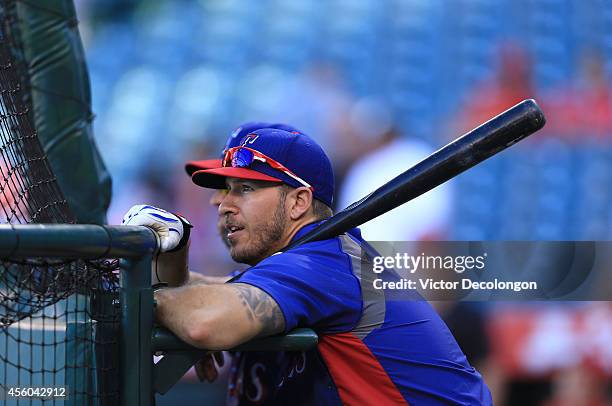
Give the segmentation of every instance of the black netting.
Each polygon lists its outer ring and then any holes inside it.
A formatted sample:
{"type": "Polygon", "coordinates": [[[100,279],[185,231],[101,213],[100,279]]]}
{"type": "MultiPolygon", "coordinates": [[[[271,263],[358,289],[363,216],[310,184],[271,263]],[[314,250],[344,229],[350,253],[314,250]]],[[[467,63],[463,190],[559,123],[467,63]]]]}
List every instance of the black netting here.
{"type": "Polygon", "coordinates": [[[2,2],[0,32],[0,195],[2,210],[0,221],[7,223],[74,223],[74,217],[61,193],[32,123],[26,64],[19,46],[18,35],[14,35],[18,28],[14,0],[2,2]]]}
{"type": "MultiPolygon", "coordinates": [[[[60,262],[37,259],[26,262],[6,260],[1,262],[2,268],[0,303],[0,373],[0,389],[5,395],[10,388],[45,387],[66,388],[69,401],[76,405],[105,404],[117,403],[119,399],[118,367],[119,351],[118,333],[119,325],[119,287],[116,261],[90,263],[83,261],[60,262]]],[[[64,398],[51,398],[38,399],[29,396],[18,401],[13,398],[14,404],[20,405],[39,404],[64,404],[64,398]]]]}
{"type": "MultiPolygon", "coordinates": [[[[44,386],[67,387],[70,403],[75,405],[116,403],[118,399],[118,308],[118,261],[59,260],[46,258],[22,259],[8,258],[0,262],[0,404],[64,404],[64,398],[37,399],[33,396],[16,400],[5,400],[6,391],[13,387],[37,387],[44,386]]],[[[75,223],[74,217],[60,190],[32,123],[31,104],[26,65],[20,46],[16,2],[3,0],[0,7],[0,223],[22,224],[29,223],[75,223]]]]}

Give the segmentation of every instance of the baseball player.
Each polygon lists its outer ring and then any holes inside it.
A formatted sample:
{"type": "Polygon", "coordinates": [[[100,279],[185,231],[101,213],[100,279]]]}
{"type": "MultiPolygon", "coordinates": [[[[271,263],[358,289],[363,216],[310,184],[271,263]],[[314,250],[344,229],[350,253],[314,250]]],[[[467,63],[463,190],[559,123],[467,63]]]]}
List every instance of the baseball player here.
{"type": "MultiPolygon", "coordinates": [[[[331,239],[303,244],[284,253],[282,249],[330,217],[335,183],[331,163],[319,145],[308,136],[270,128],[254,131],[242,138],[239,145],[225,151],[222,167],[193,172],[192,179],[199,186],[227,190],[219,205],[232,259],[252,266],[228,283],[214,284],[201,283],[189,276],[181,287],[157,290],[155,319],[189,344],[212,350],[228,349],[257,337],[285,333],[299,326],[312,328],[320,335],[317,348],[303,353],[240,353],[234,358],[228,395],[228,404],[337,404],[491,405],[491,396],[479,373],[471,367],[444,323],[426,301],[400,299],[392,292],[371,290],[366,273],[361,270],[362,251],[369,252],[369,246],[361,237],[358,229],[331,239]]],[[[186,252],[188,245],[187,221],[162,210],[142,209],[128,214],[127,224],[149,225],[159,233],[163,252],[186,252]]],[[[392,272],[383,272],[384,278],[400,278],[392,272]]],[[[175,273],[185,273],[185,266],[176,266],[175,273]]]]}
{"type": "MultiPolygon", "coordinates": [[[[217,168],[221,167],[224,154],[228,149],[238,146],[242,138],[248,134],[258,129],[269,128],[281,129],[297,135],[303,133],[295,127],[280,123],[254,122],[247,122],[242,124],[233,131],[227,140],[220,157],[216,159],[198,160],[188,161],[185,165],[185,170],[190,177],[195,171],[217,168]]],[[[226,359],[231,356],[226,352],[216,352],[200,360],[194,365],[196,373],[201,380],[206,380],[212,382],[218,378],[220,370],[226,362],[226,359]]],[[[225,221],[223,216],[219,216],[217,226],[220,237],[225,244],[229,249],[229,243],[225,229],[225,221]]],[[[222,283],[227,281],[232,276],[239,272],[234,270],[228,277],[202,277],[198,274],[197,278],[208,283],[222,283]]],[[[226,189],[216,189],[210,200],[210,204],[218,208],[225,194],[226,189]]],[[[261,356],[265,357],[267,353],[262,353],[261,356]]]]}

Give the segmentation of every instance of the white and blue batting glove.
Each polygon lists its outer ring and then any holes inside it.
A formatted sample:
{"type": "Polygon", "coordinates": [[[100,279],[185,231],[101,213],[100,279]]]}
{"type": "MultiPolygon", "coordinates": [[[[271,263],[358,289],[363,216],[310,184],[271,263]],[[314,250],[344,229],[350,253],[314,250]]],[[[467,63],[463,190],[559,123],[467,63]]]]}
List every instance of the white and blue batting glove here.
{"type": "Polygon", "coordinates": [[[190,230],[192,226],[184,217],[150,205],[135,205],[124,215],[122,225],[147,226],[154,230],[159,237],[161,252],[165,252],[178,251],[186,245],[189,239],[190,230]]]}

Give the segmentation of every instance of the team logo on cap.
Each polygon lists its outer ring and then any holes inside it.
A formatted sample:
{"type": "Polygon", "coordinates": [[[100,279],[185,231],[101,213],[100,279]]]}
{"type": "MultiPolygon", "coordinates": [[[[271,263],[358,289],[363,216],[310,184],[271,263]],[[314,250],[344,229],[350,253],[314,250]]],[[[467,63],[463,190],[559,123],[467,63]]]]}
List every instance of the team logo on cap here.
{"type": "Polygon", "coordinates": [[[258,139],[259,135],[251,133],[251,134],[246,135],[241,141],[240,144],[241,146],[245,146],[248,144],[252,144],[258,139]]]}

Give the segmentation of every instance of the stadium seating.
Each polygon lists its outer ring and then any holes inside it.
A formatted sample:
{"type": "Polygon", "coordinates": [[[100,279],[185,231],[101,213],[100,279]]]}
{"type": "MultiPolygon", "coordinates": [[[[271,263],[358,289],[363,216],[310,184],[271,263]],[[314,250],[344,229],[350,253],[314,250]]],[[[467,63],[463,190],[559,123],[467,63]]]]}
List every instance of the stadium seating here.
{"type": "MultiPolygon", "coordinates": [[[[564,85],[576,75],[579,55],[586,49],[600,50],[607,61],[612,61],[612,3],[596,0],[464,1],[391,1],[384,7],[374,0],[359,1],[335,0],[316,5],[309,1],[270,0],[259,2],[217,1],[160,1],[154,6],[142,6],[124,19],[94,30],[86,44],[92,80],[97,137],[120,191],[129,177],[147,168],[149,157],[161,148],[173,148],[174,154],[168,155],[167,169],[179,167],[186,158],[175,142],[164,142],[170,139],[193,143],[211,134],[210,129],[231,128],[248,112],[266,111],[266,104],[309,65],[322,60],[336,65],[354,96],[376,95],[386,100],[393,108],[399,124],[409,135],[427,140],[433,145],[445,144],[450,121],[480,80],[491,78],[496,69],[495,52],[500,43],[511,38],[526,46],[532,57],[535,84],[538,92],[564,85]],[[141,155],[132,153],[138,147],[141,155]]],[[[458,181],[452,237],[459,239],[601,239],[612,236],[612,215],[610,183],[612,148],[608,139],[588,143],[554,141],[554,134],[528,148],[517,148],[462,176],[458,181]]],[[[222,138],[211,140],[220,146],[222,138]]]]}

